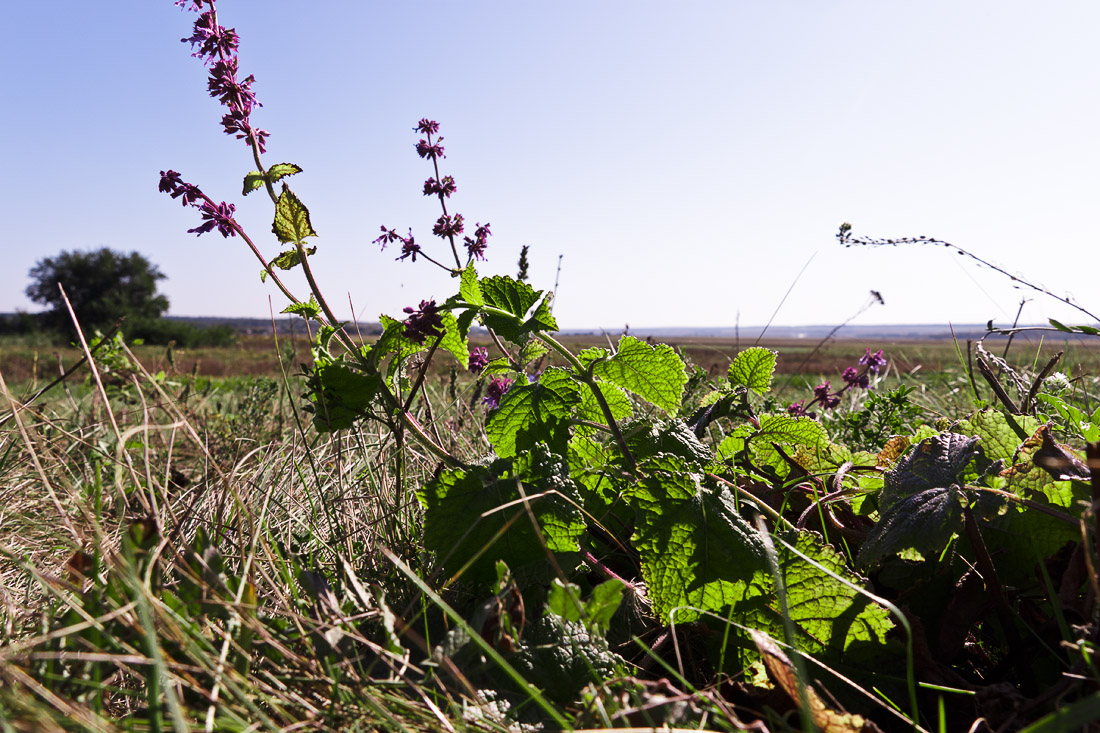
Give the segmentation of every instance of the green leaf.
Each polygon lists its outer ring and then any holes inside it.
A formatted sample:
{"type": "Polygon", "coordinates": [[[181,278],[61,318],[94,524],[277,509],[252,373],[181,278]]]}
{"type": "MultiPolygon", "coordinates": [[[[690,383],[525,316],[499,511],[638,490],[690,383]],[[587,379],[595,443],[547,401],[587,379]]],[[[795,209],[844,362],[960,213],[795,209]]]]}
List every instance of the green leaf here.
{"type": "Polygon", "coordinates": [[[490,413],[486,426],[487,437],[499,456],[508,457],[529,449],[537,442],[547,442],[556,452],[564,453],[569,439],[570,419],[575,408],[581,401],[580,386],[566,369],[552,366],[544,372],[537,383],[513,386],[503,397],[498,407],[490,413]]]}
{"type": "Polygon", "coordinates": [[[264,185],[265,178],[263,174],[258,171],[250,171],[244,178],[242,195],[248,195],[248,194],[264,185]]]}
{"type": "Polygon", "coordinates": [[[885,485],[879,500],[880,510],[884,515],[889,514],[892,507],[914,495],[932,488],[945,488],[959,481],[959,476],[978,452],[977,445],[980,438],[952,433],[943,433],[937,436],[923,440],[909,452],[900,458],[895,465],[885,476],[885,485]]]}
{"type": "Polygon", "coordinates": [[[1074,330],[1070,327],[1069,327],[1054,319],[1048,319],[1048,322],[1055,328],[1060,331],[1069,333],[1073,333],[1074,330]]]}
{"type": "Polygon", "coordinates": [[[281,180],[282,178],[302,172],[302,168],[293,163],[278,163],[269,167],[267,173],[267,179],[273,184],[281,180]]]}
{"type": "Polygon", "coordinates": [[[409,357],[426,349],[427,347],[408,338],[404,334],[405,325],[402,321],[394,319],[383,314],[380,318],[380,322],[383,327],[383,333],[376,343],[375,348],[376,358],[380,358],[389,353],[396,353],[398,361],[403,361],[409,357]]]}
{"type": "Polygon", "coordinates": [[[471,262],[462,272],[459,295],[464,301],[473,305],[484,305],[485,303],[481,293],[481,289],[478,281],[477,272],[471,262]]]}
{"type": "Polygon", "coordinates": [[[939,554],[955,534],[962,530],[962,498],[957,488],[950,486],[945,488],[930,488],[920,491],[892,504],[882,514],[881,518],[866,538],[857,559],[857,564],[863,568],[871,567],[884,559],[897,554],[904,550],[914,550],[926,557],[939,554]]]}
{"type": "Polygon", "coordinates": [[[311,225],[308,209],[284,183],[277,203],[275,216],[272,227],[272,231],[282,243],[292,242],[299,243],[311,236],[317,236],[311,225]]]}
{"type": "Polygon", "coordinates": [[[621,603],[625,586],[622,581],[614,579],[605,582],[594,588],[588,602],[582,601],[579,586],[571,583],[563,583],[559,578],[554,578],[547,596],[546,610],[568,621],[581,622],[591,632],[598,634],[609,627],[611,619],[621,603]]]}
{"type": "Polygon", "coordinates": [[[759,427],[753,434],[753,441],[761,441],[776,442],[793,445],[814,446],[825,445],[828,441],[828,435],[823,426],[815,420],[807,417],[795,417],[787,415],[762,415],[759,419],[759,427]]]}
{"type": "Polygon", "coordinates": [[[549,348],[546,344],[539,340],[530,340],[522,347],[518,356],[518,360],[521,365],[526,366],[535,360],[540,358],[548,352],[549,348]]]}
{"type": "Polygon", "coordinates": [[[762,395],[769,391],[778,356],[777,352],[760,347],[753,347],[739,353],[729,367],[729,380],[735,385],[745,386],[758,394],[762,395]]]}
{"type": "MultiPolygon", "coordinates": [[[[301,257],[297,247],[283,252],[271,261],[272,265],[283,270],[289,270],[301,263],[301,257]]],[[[305,248],[306,255],[312,255],[316,253],[316,246],[305,248]]]]}
{"type": "Polygon", "coordinates": [[[587,368],[592,362],[603,359],[607,359],[611,356],[611,352],[607,349],[600,347],[587,347],[576,354],[577,358],[579,362],[587,368]]]}
{"type": "Polygon", "coordinates": [[[342,360],[326,363],[317,363],[307,385],[310,390],[309,398],[314,404],[314,424],[320,432],[327,432],[350,428],[356,420],[364,416],[371,405],[382,380],[378,374],[367,374],[352,368],[342,360]]]}
{"type": "MultiPolygon", "coordinates": [[[[826,543],[815,532],[801,531],[793,538],[788,534],[783,538],[800,553],[848,582],[841,582],[777,541],[776,547],[780,568],[785,580],[789,615],[799,632],[798,647],[805,652],[822,655],[825,659],[858,664],[870,659],[880,662],[886,654],[886,635],[893,627],[888,610],[874,602],[859,590],[867,585],[867,580],[846,567],[845,556],[826,543]]],[[[765,582],[768,593],[758,596],[743,607],[743,624],[770,629],[773,637],[782,637],[782,619],[776,611],[778,604],[772,600],[774,581],[769,572],[765,582]],[[755,606],[757,613],[749,613],[755,606]]],[[[737,620],[738,610],[735,606],[733,618],[737,620]]]]}
{"type": "Polygon", "coordinates": [[[529,285],[506,276],[495,276],[481,278],[478,282],[484,300],[484,304],[496,307],[506,311],[521,319],[525,317],[529,309],[538,301],[541,291],[536,291],[529,285]]]}
{"type": "Polygon", "coordinates": [[[247,195],[257,189],[264,185],[265,181],[269,182],[273,184],[287,176],[293,175],[302,171],[300,167],[294,164],[284,163],[280,163],[271,166],[267,171],[266,175],[258,171],[251,171],[244,177],[243,195],[247,195]]]}
{"type": "MultiPolygon", "coordinates": [[[[608,511],[622,506],[618,499],[625,485],[621,471],[610,464],[617,455],[609,446],[588,437],[579,429],[570,441],[568,458],[571,469],[571,476],[578,485],[583,501],[584,509],[598,521],[605,523],[608,519],[608,511]]],[[[633,514],[623,518],[622,524],[626,524],[633,514]]]]}
{"type": "MultiPolygon", "coordinates": [[[[787,415],[764,415],[759,418],[759,427],[745,440],[749,446],[752,462],[758,467],[770,467],[778,478],[785,478],[789,473],[792,467],[775,446],[782,446],[788,458],[794,459],[797,452],[803,448],[813,453],[827,452],[831,449],[826,431],[817,421],[807,417],[795,417],[787,415]]],[[[731,444],[727,449],[737,447],[731,444]]]]}
{"type": "Polygon", "coordinates": [[[662,624],[691,622],[700,617],[702,611],[723,609],[743,599],[754,574],[766,568],[765,547],[758,534],[738,513],[734,497],[724,487],[704,488],[685,462],[672,456],[662,456],[644,463],[645,478],[629,487],[624,494],[637,514],[632,544],[640,555],[643,575],[655,614],[662,624]],[[675,620],[669,617],[675,609],[675,620]]]}
{"type": "Polygon", "coordinates": [[[506,357],[498,357],[489,361],[481,372],[481,376],[486,377],[501,374],[509,374],[514,372],[509,361],[506,357]]]}
{"type": "MultiPolygon", "coordinates": [[[[620,420],[629,417],[633,414],[633,408],[628,397],[623,390],[616,386],[605,382],[598,382],[598,386],[615,420],[620,420]]],[[[606,424],[606,418],[592,389],[586,384],[581,384],[582,401],[576,413],[576,419],[589,421],[601,424],[606,424]]],[[[578,430],[593,431],[591,427],[580,426],[578,430]]]]}
{"type": "Polygon", "coordinates": [[[546,556],[547,549],[557,554],[559,564],[569,571],[579,557],[579,539],[585,532],[583,517],[574,504],[576,491],[564,462],[541,445],[517,461],[497,461],[491,466],[445,471],[416,492],[425,509],[424,528],[424,547],[435,553],[445,572],[454,574],[469,564],[462,578],[475,583],[492,584],[496,577],[496,560],[505,558],[521,585],[541,579],[548,583],[553,572],[546,556]],[[520,500],[519,484],[523,485],[525,494],[533,497],[529,503],[540,529],[537,535],[520,500]]]}
{"type": "Polygon", "coordinates": [[[468,368],[469,350],[468,340],[459,325],[457,319],[451,311],[441,311],[440,314],[445,331],[439,346],[453,355],[463,368],[468,368]]]}
{"type": "Polygon", "coordinates": [[[558,325],[552,314],[550,308],[550,304],[553,298],[553,293],[548,293],[542,300],[531,316],[524,322],[523,329],[526,331],[547,331],[552,332],[558,330],[558,325]]]}
{"type": "Polygon", "coordinates": [[[673,414],[677,412],[682,402],[683,392],[687,379],[684,363],[669,345],[662,344],[650,345],[625,334],[620,340],[617,353],[609,359],[595,363],[592,367],[593,375],[612,383],[673,414]]]}
{"type": "Polygon", "coordinates": [[[320,315],[320,307],[312,294],[308,302],[293,303],[284,308],[280,313],[289,314],[296,314],[308,319],[317,319],[320,315]]]}
{"type": "Polygon", "coordinates": [[[490,313],[481,313],[482,322],[504,338],[514,343],[523,343],[527,341],[531,332],[542,330],[556,330],[556,323],[549,311],[549,295],[543,300],[538,309],[528,318],[528,313],[538,301],[543,291],[536,291],[526,283],[517,281],[505,276],[494,276],[480,279],[478,283],[484,304],[509,312],[513,317],[490,313]]]}
{"type": "Polygon", "coordinates": [[[525,634],[521,647],[511,658],[516,669],[533,689],[542,690],[551,699],[563,705],[568,705],[581,699],[582,690],[589,685],[606,685],[608,680],[621,678],[628,666],[619,655],[610,650],[608,643],[602,636],[594,635],[580,623],[566,620],[553,613],[545,613],[525,634]]]}
{"type": "Polygon", "coordinates": [[[711,461],[713,457],[710,450],[701,442],[682,419],[674,419],[669,421],[650,424],[642,422],[641,427],[648,426],[648,429],[635,429],[628,432],[627,445],[636,459],[641,460],[663,454],[675,455],[698,469],[711,461]]]}
{"type": "Polygon", "coordinates": [[[1003,460],[1008,463],[1014,461],[1016,453],[1020,444],[1036,432],[1041,422],[1029,415],[1010,415],[999,410],[988,408],[972,414],[969,418],[956,422],[951,428],[953,432],[980,437],[983,454],[992,461],[1003,460]]]}

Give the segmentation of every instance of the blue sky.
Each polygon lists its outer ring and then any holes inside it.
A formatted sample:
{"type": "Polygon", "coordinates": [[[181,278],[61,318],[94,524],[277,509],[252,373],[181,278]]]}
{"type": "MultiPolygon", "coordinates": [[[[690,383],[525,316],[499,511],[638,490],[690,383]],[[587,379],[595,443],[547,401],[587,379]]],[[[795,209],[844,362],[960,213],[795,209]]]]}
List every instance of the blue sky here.
{"type": "MultiPolygon", "coordinates": [[[[305,171],[289,181],[311,210],[319,249],[312,262],[328,297],[341,314],[370,321],[431,296],[442,301],[457,289],[446,273],[371,244],[382,224],[444,247],[429,234],[439,206],[420,194],[431,167],[414,154],[418,118],[439,120],[447,153],[441,170],[458,181],[451,209],[493,227],[484,273],[513,274],[521,245],[530,244],[533,286],[551,289],[562,256],[556,312],[562,328],[752,325],[766,322],[795,283],[775,323],[831,325],[849,319],[877,289],[886,299],[857,318],[856,323],[1008,323],[1025,296],[1024,320],[1086,322],[1083,315],[938,247],[841,248],[833,235],[843,220],[869,236],[929,235],[948,240],[1097,311],[1100,90],[1100,4],[1093,2],[630,2],[394,2],[222,0],[219,20],[239,31],[242,73],[256,76],[256,124],[272,132],[265,163],[297,162],[305,171]]],[[[0,278],[0,311],[37,310],[23,295],[34,262],[65,249],[111,248],[145,253],[169,278],[161,284],[176,315],[263,316],[286,305],[276,288],[259,283],[259,265],[240,240],[186,234],[199,216],[157,191],[158,171],[172,168],[212,196],[238,205],[238,218],[269,257],[280,250],[270,231],[271,201],[240,195],[241,179],[252,167],[248,149],[220,132],[221,107],[205,93],[205,68],[180,41],[196,17],[163,0],[121,0],[108,6],[69,0],[7,7],[10,34],[1,48],[4,158],[0,205],[7,232],[0,278]]],[[[305,296],[304,280],[291,275],[292,290],[305,296]]]]}

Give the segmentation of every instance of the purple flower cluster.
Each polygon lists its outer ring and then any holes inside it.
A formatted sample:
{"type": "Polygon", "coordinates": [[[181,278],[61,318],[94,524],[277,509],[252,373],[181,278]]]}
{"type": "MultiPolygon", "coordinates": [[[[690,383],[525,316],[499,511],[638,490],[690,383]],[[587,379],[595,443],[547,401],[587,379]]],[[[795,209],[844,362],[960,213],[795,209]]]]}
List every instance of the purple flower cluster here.
{"type": "Polygon", "coordinates": [[[474,374],[480,374],[485,368],[489,361],[488,349],[484,347],[476,347],[471,350],[469,355],[468,370],[474,374]]]}
{"type": "Polygon", "coordinates": [[[487,393],[483,401],[487,405],[491,408],[496,408],[503,397],[513,385],[513,380],[505,377],[493,377],[487,388],[487,393]]]}
{"type": "Polygon", "coordinates": [[[174,199],[179,198],[184,206],[192,206],[199,209],[204,223],[186,231],[200,236],[216,228],[225,237],[236,236],[239,227],[233,217],[235,206],[224,202],[216,204],[195,185],[183,181],[180,173],[171,170],[160,172],[159,190],[168,194],[174,199]]]}
{"type": "MultiPolygon", "coordinates": [[[[467,262],[486,259],[485,254],[488,239],[491,234],[489,222],[483,225],[478,222],[473,237],[464,236],[464,218],[462,214],[452,214],[448,212],[447,201],[458,188],[453,176],[439,176],[439,159],[444,158],[443,138],[437,135],[440,127],[437,121],[421,118],[414,130],[422,135],[415,147],[419,157],[431,160],[436,173],[423,183],[423,194],[427,196],[437,196],[443,212],[433,226],[433,234],[448,241],[454,255],[456,269],[462,267],[455,239],[461,236],[467,252],[467,262]]],[[[431,262],[445,269],[451,269],[425,254],[419,245],[415,244],[411,231],[408,237],[403,237],[384,225],[381,229],[383,235],[372,242],[383,246],[398,241],[402,242],[402,256],[396,259],[402,260],[409,258],[416,262],[416,255],[420,255],[431,262]]]]}
{"type": "Polygon", "coordinates": [[[487,239],[491,234],[489,221],[484,225],[476,223],[475,238],[464,237],[464,241],[469,257],[473,259],[486,260],[484,253],[487,245],[487,239]]]}
{"type": "Polygon", "coordinates": [[[802,400],[795,402],[788,406],[787,410],[790,415],[798,417],[802,416],[817,418],[817,413],[809,409],[818,404],[824,409],[830,409],[836,407],[840,401],[840,395],[853,388],[868,388],[870,383],[869,374],[877,374],[886,363],[882,349],[872,353],[868,347],[864,356],[860,358],[858,364],[863,368],[847,367],[842,373],[842,378],[845,383],[843,387],[834,391],[828,379],[814,388],[814,397],[808,403],[802,400]]]}
{"type": "Polygon", "coordinates": [[[444,176],[441,181],[436,181],[434,177],[430,177],[424,184],[423,195],[439,195],[448,198],[458,189],[452,176],[444,176]]]}
{"type": "Polygon", "coordinates": [[[433,234],[442,238],[446,238],[450,239],[464,232],[464,220],[462,214],[456,214],[453,217],[445,214],[438,219],[433,228],[433,234]]]}
{"type": "Polygon", "coordinates": [[[415,262],[417,254],[421,254],[421,249],[420,245],[416,243],[411,231],[407,237],[402,236],[392,229],[387,229],[385,226],[381,227],[382,235],[371,242],[373,243],[380,244],[383,251],[387,244],[395,242],[401,242],[401,248],[402,254],[395,260],[404,260],[411,257],[412,261],[415,262]]]}
{"type": "Polygon", "coordinates": [[[404,322],[404,336],[419,344],[424,344],[427,338],[443,335],[444,331],[442,319],[439,314],[439,310],[434,300],[420,301],[419,309],[407,307],[403,310],[409,316],[404,322]]]}
{"type": "Polygon", "coordinates": [[[252,127],[250,116],[254,107],[262,106],[257,100],[252,88],[255,78],[251,75],[238,80],[239,60],[237,56],[239,37],[234,29],[221,26],[218,22],[213,0],[178,0],[175,5],[202,13],[194,23],[192,36],[180,40],[196,49],[192,56],[200,59],[211,68],[208,84],[210,96],[219,100],[229,110],[220,121],[226,133],[244,141],[250,146],[254,145],[262,153],[266,151],[266,140],[269,136],[268,131],[252,127]],[[203,11],[204,4],[209,6],[209,10],[203,11]]]}

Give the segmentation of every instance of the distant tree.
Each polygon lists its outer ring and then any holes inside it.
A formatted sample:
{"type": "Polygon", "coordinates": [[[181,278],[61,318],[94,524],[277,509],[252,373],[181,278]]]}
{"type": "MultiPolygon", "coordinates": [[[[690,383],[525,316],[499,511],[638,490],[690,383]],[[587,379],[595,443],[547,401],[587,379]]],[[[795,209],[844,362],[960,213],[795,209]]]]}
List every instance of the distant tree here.
{"type": "Polygon", "coordinates": [[[159,319],[169,305],[167,298],[157,293],[157,281],[166,278],[147,258],[136,252],[125,254],[102,248],[91,252],[65,251],[58,255],[40,260],[29,272],[32,283],[25,292],[31,300],[51,308],[43,317],[46,327],[72,332],[71,321],[57,284],[62,284],[83,329],[87,331],[96,328],[107,329],[124,316],[132,324],[159,319]]]}

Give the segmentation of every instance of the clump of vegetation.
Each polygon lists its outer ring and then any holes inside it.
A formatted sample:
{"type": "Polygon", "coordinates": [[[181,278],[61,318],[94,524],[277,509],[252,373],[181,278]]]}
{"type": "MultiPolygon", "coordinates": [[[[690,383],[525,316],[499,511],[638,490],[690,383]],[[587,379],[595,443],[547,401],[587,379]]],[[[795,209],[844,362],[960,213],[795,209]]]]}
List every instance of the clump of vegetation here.
{"type": "MultiPolygon", "coordinates": [[[[364,342],[337,321],[309,265],[318,250],[309,211],[284,180],[303,171],[294,164],[263,165],[268,133],[253,126],[252,76],[240,79],[237,32],[220,25],[212,0],[177,2],[200,12],[190,41],[210,67],[209,90],[228,108],[222,126],[249,146],[256,169],[244,177],[244,192],[265,191],[275,210],[272,229],[285,251],[268,262],[234,217],[234,205],[214,201],[176,171],[162,171],[160,189],[203,217],[191,232],[243,238],[296,314],[320,324],[301,375],[250,384],[231,399],[193,377],[147,372],[122,338],[103,337],[84,347],[94,389],[41,410],[0,383],[9,408],[0,437],[0,475],[5,494],[0,720],[27,729],[277,730],[666,728],[862,731],[895,730],[1064,729],[1096,718],[1098,579],[1095,541],[1100,475],[1072,446],[1097,439],[1095,384],[977,354],[997,406],[940,416],[915,403],[916,390],[886,384],[887,354],[875,350],[793,402],[772,387],[779,354],[758,346],[739,352],[715,379],[670,348],[625,335],[607,347],[570,349],[557,338],[550,294],[518,278],[478,274],[492,232],[449,208],[456,181],[438,168],[444,152],[437,121],[421,119],[415,149],[433,168],[422,192],[438,199],[437,248],[385,226],[377,244],[400,246],[399,259],[437,266],[454,278],[457,292],[444,301],[419,300],[364,342]],[[296,297],[278,275],[301,267],[310,293],[296,297]],[[475,323],[489,334],[489,347],[470,344],[475,323]],[[431,365],[442,358],[452,366],[440,380],[431,365]]],[[[1087,461],[1100,461],[1100,447],[1087,442],[1087,461]]]]}
{"type": "Polygon", "coordinates": [[[32,301],[48,307],[46,311],[34,314],[21,313],[0,319],[0,334],[34,337],[39,342],[64,343],[75,339],[77,325],[89,331],[111,331],[125,324],[125,332],[131,339],[162,345],[173,343],[182,347],[225,346],[233,344],[237,335],[227,326],[198,327],[190,323],[163,318],[169,304],[165,296],[157,292],[157,282],[167,277],[141,253],[124,254],[105,247],[93,251],[63,251],[58,256],[42,258],[30,271],[31,284],[25,292],[32,301]]]}

